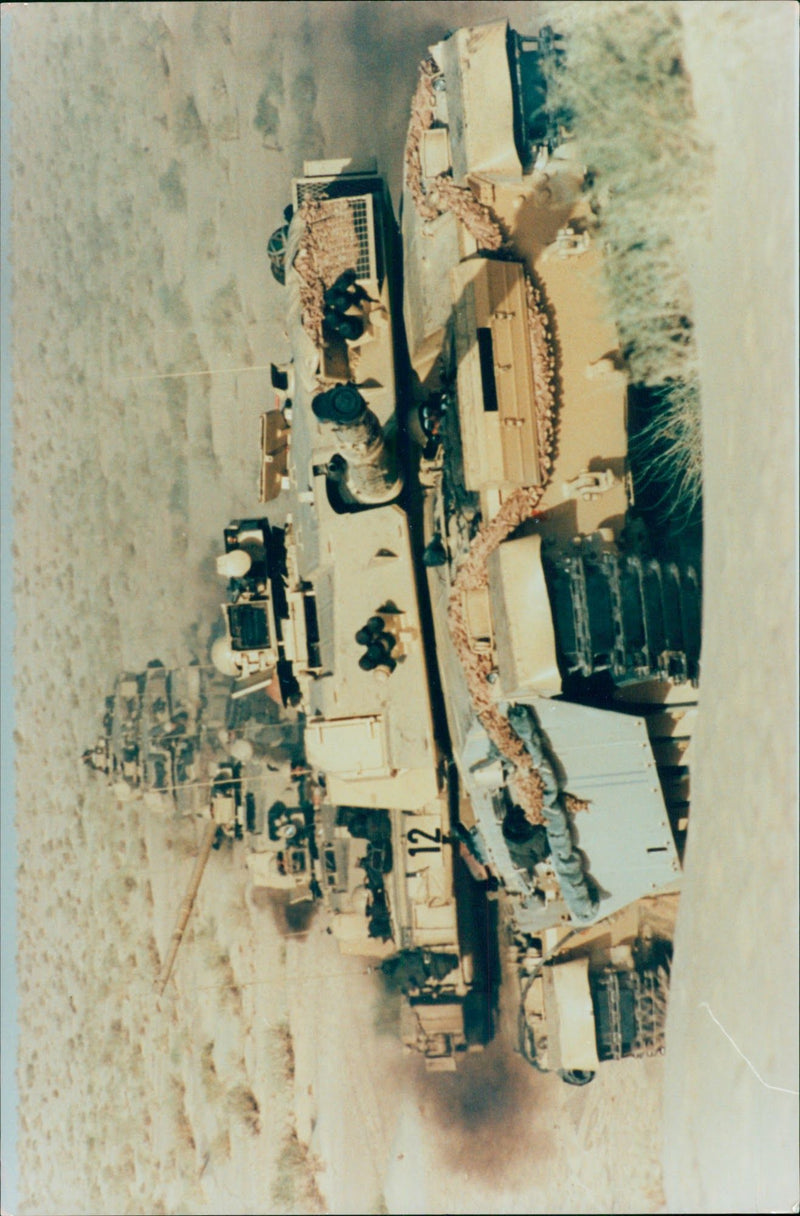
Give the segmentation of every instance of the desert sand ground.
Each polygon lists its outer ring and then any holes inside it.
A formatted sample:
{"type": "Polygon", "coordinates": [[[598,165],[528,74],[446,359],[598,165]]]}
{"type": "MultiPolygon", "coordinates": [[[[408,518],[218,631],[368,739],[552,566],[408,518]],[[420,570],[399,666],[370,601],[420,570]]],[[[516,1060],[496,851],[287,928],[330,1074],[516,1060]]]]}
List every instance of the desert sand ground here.
{"type": "Polygon", "coordinates": [[[95,738],[103,696],[118,668],[204,657],[220,598],[212,561],[225,522],[256,510],[258,412],[271,402],[267,364],[285,356],[281,291],[270,277],[264,250],[304,156],[374,150],[397,198],[409,101],[425,47],[458,24],[508,14],[522,31],[536,25],[532,4],[233,4],[37,5],[13,15],[12,82],[15,565],[21,1037],[19,1065],[22,1209],[28,1212],[485,1211],[655,1211],[670,1208],[789,1210],[796,1181],[796,1098],[761,1087],[699,1002],[706,1003],[771,1085],[796,1089],[796,884],[794,616],[794,453],[791,261],[785,247],[793,196],[786,183],[793,98],[784,5],[691,5],[685,22],[700,119],[717,150],[713,223],[694,237],[706,411],[707,533],[704,712],[668,1058],[609,1069],[583,1092],[530,1072],[502,1038],[458,1077],[425,1077],[388,1031],[392,1008],[360,961],[341,959],[319,918],[303,936],[281,937],[271,911],[247,901],[240,857],[223,851],[212,858],[172,984],[159,1002],[151,987],[189,871],[197,830],[115,802],[79,765],[79,753],[95,738]]]}
{"type": "Polygon", "coordinates": [[[796,219],[797,215],[796,12],[779,4],[682,4],[688,65],[704,133],[712,144],[715,168],[709,211],[689,241],[704,400],[705,505],[703,703],[695,739],[698,761],[693,787],[693,825],[688,844],[667,1040],[665,1185],[671,1211],[790,1211],[800,1197],[798,1166],[797,613],[796,219]]]}

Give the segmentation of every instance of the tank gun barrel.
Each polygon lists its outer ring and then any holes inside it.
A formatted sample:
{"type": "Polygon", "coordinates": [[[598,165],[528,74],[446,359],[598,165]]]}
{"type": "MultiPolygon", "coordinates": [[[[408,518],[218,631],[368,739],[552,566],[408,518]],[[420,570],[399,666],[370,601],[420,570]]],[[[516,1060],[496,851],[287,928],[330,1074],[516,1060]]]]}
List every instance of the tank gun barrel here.
{"type": "Polygon", "coordinates": [[[208,825],[197,856],[191,878],[182,902],[168,952],[156,984],[157,995],[162,996],[171,974],[175,959],[183,937],[194,903],[201,880],[213,846],[217,830],[217,824],[213,820],[208,825]]]}

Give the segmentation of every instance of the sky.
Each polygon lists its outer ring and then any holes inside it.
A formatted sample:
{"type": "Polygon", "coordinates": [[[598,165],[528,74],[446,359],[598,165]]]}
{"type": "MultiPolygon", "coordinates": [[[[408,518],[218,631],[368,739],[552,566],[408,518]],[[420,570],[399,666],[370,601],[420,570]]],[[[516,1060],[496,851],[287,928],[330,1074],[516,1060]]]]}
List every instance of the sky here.
{"type": "Polygon", "coordinates": [[[1,257],[0,274],[0,488],[0,1018],[3,1030],[0,1057],[0,1152],[1,1156],[0,1201],[4,1212],[14,1212],[18,1204],[18,1168],[16,1147],[18,1130],[16,1070],[17,1039],[16,940],[15,874],[17,862],[14,823],[13,715],[13,608],[12,604],[11,417],[12,376],[10,323],[11,297],[9,250],[10,216],[9,182],[10,120],[8,92],[12,6],[3,4],[0,13],[0,240],[1,257]]]}

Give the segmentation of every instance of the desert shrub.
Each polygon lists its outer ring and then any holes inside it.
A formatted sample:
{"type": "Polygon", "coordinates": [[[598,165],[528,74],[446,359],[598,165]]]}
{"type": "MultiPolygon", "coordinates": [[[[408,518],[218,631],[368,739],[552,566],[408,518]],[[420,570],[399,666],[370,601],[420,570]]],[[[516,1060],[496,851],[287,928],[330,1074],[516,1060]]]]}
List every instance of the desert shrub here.
{"type": "Polygon", "coordinates": [[[187,200],[185,187],[183,181],[182,167],[177,160],[173,159],[165,173],[159,177],[158,183],[165,205],[169,210],[182,211],[186,209],[187,200]]]}
{"type": "Polygon", "coordinates": [[[214,1059],[214,1041],[212,1040],[204,1044],[201,1053],[201,1079],[207,1098],[212,1102],[216,1102],[222,1095],[223,1087],[218,1075],[214,1059]]]}
{"type": "Polygon", "coordinates": [[[293,1040],[288,1020],[284,1019],[272,1028],[272,1055],[279,1070],[287,1083],[293,1083],[295,1072],[295,1061],[293,1040]]]}
{"type": "Polygon", "coordinates": [[[310,71],[303,71],[292,82],[290,90],[290,100],[293,107],[310,112],[315,104],[317,96],[317,89],[315,79],[310,71]]]}
{"type": "Polygon", "coordinates": [[[242,1085],[238,1085],[229,1090],[225,1104],[226,1110],[235,1118],[253,1135],[257,1135],[260,1131],[260,1109],[257,1099],[249,1087],[242,1085]]]}
{"type": "MultiPolygon", "coordinates": [[[[177,346],[177,354],[175,362],[167,366],[166,370],[171,373],[190,371],[208,371],[208,366],[203,356],[197,336],[194,331],[189,331],[180,335],[180,340],[177,346]]],[[[201,393],[206,393],[208,389],[207,377],[199,377],[199,383],[195,381],[201,393]]]]}
{"type": "Polygon", "coordinates": [[[185,1099],[186,1087],[176,1072],[169,1076],[169,1099],[172,1117],[172,1124],[175,1130],[176,1140],[180,1149],[184,1153],[193,1153],[196,1145],[193,1129],[186,1108],[185,1099]]]}
{"type": "Polygon", "coordinates": [[[209,1160],[215,1163],[222,1162],[229,1160],[231,1155],[231,1144],[230,1135],[227,1129],[222,1129],[211,1143],[209,1150],[209,1160]]]}
{"type": "Polygon", "coordinates": [[[260,95],[257,102],[255,116],[253,120],[253,126],[260,132],[265,143],[276,141],[280,125],[280,113],[278,108],[271,99],[272,91],[269,85],[260,95]]]}
{"type": "Polygon", "coordinates": [[[216,40],[220,40],[226,46],[231,44],[230,23],[230,11],[231,7],[229,3],[214,3],[212,4],[198,4],[194,6],[194,13],[191,24],[191,31],[193,39],[201,46],[213,45],[216,40]]]}
{"type": "Polygon", "coordinates": [[[551,106],[570,115],[571,130],[587,163],[616,322],[632,383],[658,389],[652,421],[638,443],[645,463],[656,461],[660,478],[668,473],[676,509],[692,508],[701,492],[700,398],[696,344],[692,324],[692,298],[681,236],[693,211],[702,206],[704,178],[711,160],[695,129],[690,80],[683,64],[682,26],[676,4],[623,0],[599,5],[547,4],[542,17],[565,36],[565,70],[547,72],[551,106]]]}
{"type": "Polygon", "coordinates": [[[242,305],[235,278],[231,277],[224,286],[215,292],[207,308],[207,316],[213,328],[215,340],[223,351],[232,351],[233,343],[242,314],[242,305]]]}
{"type": "Polygon", "coordinates": [[[190,324],[191,314],[183,292],[183,283],[172,287],[162,283],[158,290],[159,303],[166,319],[178,328],[185,328],[190,324]]]}
{"type": "MultiPolygon", "coordinates": [[[[169,491],[169,505],[170,513],[173,518],[173,527],[179,529],[188,517],[189,507],[189,488],[187,479],[178,477],[169,491]]],[[[185,535],[179,531],[178,537],[185,535]]]]}
{"type": "Polygon", "coordinates": [[[218,1005],[221,1010],[225,1010],[230,1006],[238,1017],[242,1012],[242,999],[241,988],[237,983],[229,952],[216,938],[214,928],[209,936],[208,923],[205,930],[201,927],[197,929],[195,936],[201,947],[202,960],[206,970],[214,976],[214,986],[218,1005]]]}
{"type": "Polygon", "coordinates": [[[317,1183],[317,1164],[306,1145],[300,1141],[294,1126],[290,1125],[287,1129],[276,1164],[276,1174],[271,1190],[271,1200],[276,1209],[281,1212],[303,1211],[309,1213],[323,1213],[328,1210],[317,1183]]]}
{"type": "Polygon", "coordinates": [[[209,135],[202,121],[193,95],[188,95],[178,109],[176,120],[176,140],[179,146],[187,146],[192,145],[202,148],[207,148],[209,144],[209,135]]]}
{"type": "Polygon", "coordinates": [[[199,928],[195,934],[196,940],[202,941],[202,960],[205,967],[208,971],[215,973],[215,978],[219,983],[219,975],[225,972],[230,963],[228,952],[220,946],[215,938],[202,937],[199,928]]]}
{"type": "Polygon", "coordinates": [[[701,417],[698,381],[694,379],[661,386],[654,392],[655,404],[650,418],[634,436],[631,445],[631,452],[638,468],[642,470],[640,486],[653,500],[655,514],[670,515],[678,525],[690,523],[702,493],[702,448],[701,417]]]}
{"type": "Polygon", "coordinates": [[[196,252],[198,256],[212,261],[218,253],[218,238],[217,227],[213,220],[209,218],[203,221],[198,231],[196,252]]]}

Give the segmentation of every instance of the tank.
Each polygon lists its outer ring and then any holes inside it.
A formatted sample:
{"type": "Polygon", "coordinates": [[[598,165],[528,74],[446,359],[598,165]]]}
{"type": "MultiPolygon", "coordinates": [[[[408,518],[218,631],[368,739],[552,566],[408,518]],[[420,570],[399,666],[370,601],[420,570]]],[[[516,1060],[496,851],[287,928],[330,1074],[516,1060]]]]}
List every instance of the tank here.
{"type": "MultiPolygon", "coordinates": [[[[546,28],[531,40],[496,22],[449,34],[421,64],[407,138],[400,231],[374,160],[307,161],[268,249],[271,271],[284,288],[291,360],[272,367],[273,408],[260,417],[260,500],[272,514],[229,522],[217,566],[227,590],[211,661],[227,687],[224,738],[203,778],[213,827],[206,852],[228,840],[243,849],[253,884],[320,907],[341,950],[367,959],[402,996],[399,1034],[432,1070],[452,1070],[463,1053],[484,1046],[494,1032],[501,955],[518,987],[518,1049],[532,1065],[584,1085],[603,1063],[662,1051],[681,857],[689,813],[689,758],[700,671],[700,553],[667,547],[649,530],[629,449],[630,386],[606,291],[587,166],[548,97],[548,79],[561,63],[559,36],[546,28]],[[296,722],[294,804],[264,804],[264,730],[277,711],[296,722]]],[[[121,677],[109,728],[88,761],[118,783],[172,797],[182,785],[177,754],[205,721],[187,688],[178,744],[168,674],[121,677]]]]}
{"type": "Polygon", "coordinates": [[[512,961],[519,985],[519,1048],[531,1063],[583,1084],[603,1061],[661,1051],[681,851],[688,818],[688,753],[700,672],[700,582],[697,555],[659,550],[638,505],[628,445],[629,383],[608,300],[586,165],[548,99],[547,78],[560,65],[560,40],[550,29],[529,40],[498,22],[452,33],[421,64],[406,147],[400,245],[372,167],[339,161],[305,165],[281,249],[292,357],[281,414],[290,417],[286,465],[290,507],[285,535],[287,596],[312,598],[318,666],[290,659],[300,690],[307,761],[323,793],[317,820],[321,886],[342,948],[378,958],[405,990],[402,1037],[438,1068],[469,1044],[452,1025],[453,1006],[479,1008],[485,1039],[495,999],[489,962],[469,949],[488,897],[500,907],[500,943],[512,961]],[[402,259],[402,327],[393,258],[402,259]]]}
{"type": "Polygon", "coordinates": [[[491,1002],[472,941],[473,931],[459,922],[459,894],[463,865],[451,842],[453,790],[440,706],[436,702],[436,664],[419,534],[414,531],[414,462],[409,460],[407,425],[409,387],[399,302],[400,254],[390,201],[372,162],[310,162],[293,186],[293,213],[285,234],[283,268],[292,364],[276,371],[282,418],[290,418],[282,556],[274,567],[283,609],[276,616],[281,662],[290,666],[296,690],[289,694],[290,678],[281,682],[302,717],[305,758],[315,790],[316,873],[332,931],[342,951],[369,958],[403,994],[403,1037],[435,1069],[452,1069],[458,1053],[482,1044],[471,1009],[475,991],[487,1006],[491,1002]]]}
{"type": "Polygon", "coordinates": [[[253,886],[288,894],[291,902],[314,901],[316,888],[313,870],[313,809],[305,799],[302,778],[290,781],[292,761],[303,757],[297,725],[286,719],[261,685],[257,690],[239,671],[237,679],[198,663],[170,670],[154,659],[143,673],[122,672],[115,681],[113,693],[106,698],[102,732],[94,746],[82,753],[85,764],[105,777],[119,801],[142,798],[152,811],[201,820],[214,826],[210,848],[216,850],[235,841],[244,841],[245,859],[253,886]],[[270,803],[268,773],[282,770],[292,791],[291,807],[283,801],[270,803]],[[242,701],[242,682],[251,695],[242,701]]]}
{"type": "Polygon", "coordinates": [[[503,939],[519,981],[519,1048],[530,1062],[579,1085],[592,1078],[600,1062],[662,1050],[675,904],[689,807],[689,750],[700,672],[700,554],[677,544],[671,553],[648,528],[628,443],[630,385],[603,277],[603,255],[585,155],[569,138],[568,119],[549,103],[548,83],[563,58],[558,36],[547,27],[531,40],[496,22],[451,34],[421,63],[407,142],[403,201],[404,315],[414,390],[424,556],[451,752],[459,782],[460,840],[476,874],[499,886],[503,911],[503,939]]]}

